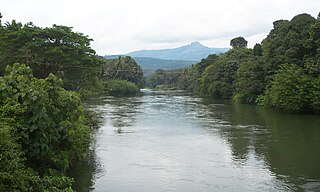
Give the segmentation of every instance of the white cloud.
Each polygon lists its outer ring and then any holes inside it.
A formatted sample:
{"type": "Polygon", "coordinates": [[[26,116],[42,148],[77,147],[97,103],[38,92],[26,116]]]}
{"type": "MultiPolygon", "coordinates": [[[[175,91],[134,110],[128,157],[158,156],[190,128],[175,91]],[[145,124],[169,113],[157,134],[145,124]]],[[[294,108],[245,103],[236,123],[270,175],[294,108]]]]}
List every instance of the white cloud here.
{"type": "Polygon", "coordinates": [[[2,21],[10,21],[15,18],[17,21],[26,22],[31,21],[40,26],[50,26],[54,24],[73,26],[75,30],[84,33],[94,39],[92,46],[100,55],[122,53],[140,49],[152,49],[173,47],[183,45],[197,40],[208,46],[215,47],[224,47],[229,46],[230,39],[237,36],[244,36],[249,42],[249,47],[261,41],[272,27],[273,21],[280,19],[290,19],[294,16],[301,13],[308,13],[314,16],[319,12],[320,0],[225,0],[221,1],[211,0],[102,0],[93,0],[89,1],[81,0],[57,0],[53,1],[41,0],[30,0],[26,1],[20,0],[0,0],[0,11],[4,17],[2,21]]]}

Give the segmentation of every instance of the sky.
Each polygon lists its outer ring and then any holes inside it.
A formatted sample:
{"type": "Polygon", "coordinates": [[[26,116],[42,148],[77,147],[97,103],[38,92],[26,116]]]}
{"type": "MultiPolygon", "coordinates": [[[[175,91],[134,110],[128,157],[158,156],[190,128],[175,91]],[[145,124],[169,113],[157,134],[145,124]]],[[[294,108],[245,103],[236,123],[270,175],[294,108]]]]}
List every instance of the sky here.
{"type": "Polygon", "coordinates": [[[277,20],[281,19],[285,19],[289,20],[297,14],[306,13],[316,17],[320,10],[320,0],[89,0],[0,0],[0,11],[3,16],[2,22],[11,21],[14,19],[22,23],[31,22],[40,27],[49,27],[55,24],[73,27],[74,31],[83,33],[93,39],[91,47],[95,49],[99,55],[124,54],[133,51],[144,49],[155,49],[172,48],[188,44],[195,41],[199,41],[202,44],[209,47],[229,47],[230,40],[235,37],[241,36],[248,40],[248,46],[253,47],[256,43],[260,43],[266,36],[272,28],[272,23],[277,20]]]}

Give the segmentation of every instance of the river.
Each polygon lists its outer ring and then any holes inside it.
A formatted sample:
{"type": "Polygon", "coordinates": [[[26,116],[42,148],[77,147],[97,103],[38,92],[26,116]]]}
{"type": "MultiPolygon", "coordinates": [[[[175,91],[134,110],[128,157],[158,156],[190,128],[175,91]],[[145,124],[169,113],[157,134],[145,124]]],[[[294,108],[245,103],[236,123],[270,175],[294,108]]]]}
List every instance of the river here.
{"type": "Polygon", "coordinates": [[[237,105],[229,102],[194,96],[181,92],[160,92],[144,90],[144,96],[119,98],[111,97],[103,97],[90,102],[89,107],[100,114],[102,122],[100,128],[95,132],[90,156],[87,161],[71,174],[76,179],[75,187],[77,191],[112,192],[133,192],[150,191],[155,192],[176,191],[180,192],[231,191],[320,191],[320,116],[314,115],[307,115],[287,114],[257,106],[247,105],[237,105]]]}

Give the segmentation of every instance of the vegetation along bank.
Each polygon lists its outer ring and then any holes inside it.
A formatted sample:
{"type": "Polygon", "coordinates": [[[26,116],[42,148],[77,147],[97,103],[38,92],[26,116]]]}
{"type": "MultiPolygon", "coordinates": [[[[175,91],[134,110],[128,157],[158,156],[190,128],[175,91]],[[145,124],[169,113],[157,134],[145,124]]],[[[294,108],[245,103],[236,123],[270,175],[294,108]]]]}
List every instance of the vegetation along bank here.
{"type": "Polygon", "coordinates": [[[303,113],[320,113],[320,14],[317,19],[307,14],[301,14],[296,16],[291,20],[278,20],[273,23],[273,28],[264,40],[260,44],[256,44],[253,49],[247,48],[247,41],[242,37],[238,37],[231,40],[230,45],[233,47],[228,52],[219,55],[213,54],[188,68],[171,70],[157,70],[155,74],[147,78],[147,86],[155,88],[176,89],[184,89],[199,95],[209,96],[220,99],[231,99],[237,103],[256,104],[271,107],[290,112],[303,113]]]}

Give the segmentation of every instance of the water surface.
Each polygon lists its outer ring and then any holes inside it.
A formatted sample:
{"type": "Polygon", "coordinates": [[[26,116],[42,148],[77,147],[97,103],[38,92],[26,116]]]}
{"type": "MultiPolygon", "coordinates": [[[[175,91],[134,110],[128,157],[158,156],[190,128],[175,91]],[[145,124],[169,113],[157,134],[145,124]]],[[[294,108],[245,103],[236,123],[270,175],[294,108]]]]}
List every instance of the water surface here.
{"type": "Polygon", "coordinates": [[[78,191],[113,192],[129,192],[151,191],[155,192],[174,191],[189,192],[200,191],[320,191],[320,117],[315,115],[298,115],[281,113],[256,106],[244,105],[236,105],[228,102],[197,97],[180,92],[155,92],[144,89],[145,95],[137,97],[121,98],[107,97],[97,100],[89,105],[94,110],[100,113],[102,120],[102,125],[95,134],[95,140],[92,147],[92,153],[87,163],[72,174],[76,177],[76,187],[78,191]]]}

